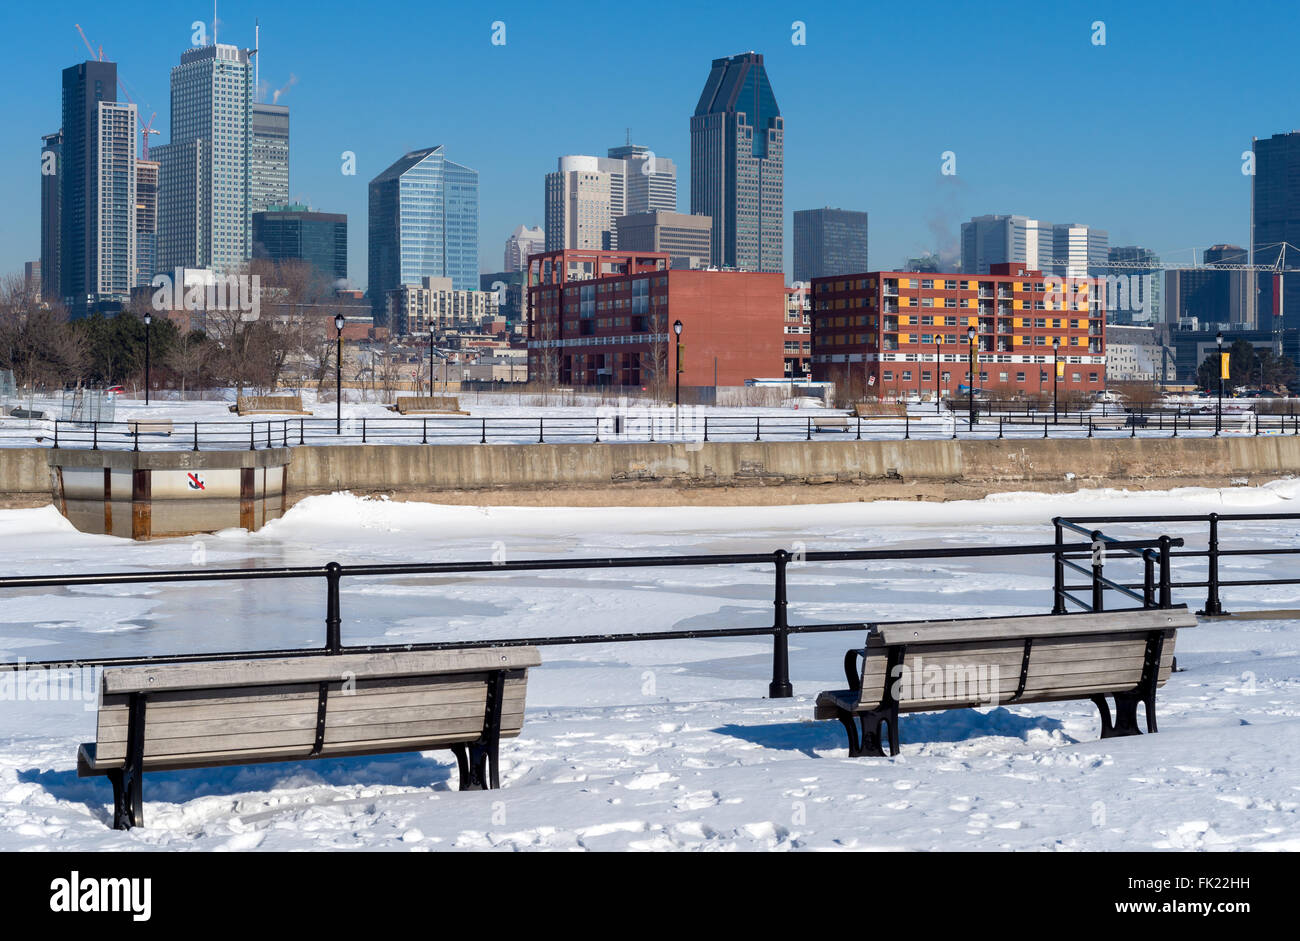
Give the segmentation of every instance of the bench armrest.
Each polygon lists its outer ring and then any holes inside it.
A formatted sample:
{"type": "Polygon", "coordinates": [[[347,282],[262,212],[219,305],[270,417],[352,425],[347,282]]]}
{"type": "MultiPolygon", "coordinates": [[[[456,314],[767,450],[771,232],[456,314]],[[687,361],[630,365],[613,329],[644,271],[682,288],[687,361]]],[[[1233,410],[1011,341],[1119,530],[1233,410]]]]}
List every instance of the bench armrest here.
{"type": "Polygon", "coordinates": [[[860,692],[861,688],[861,669],[856,662],[859,655],[865,659],[867,652],[866,647],[857,649],[851,649],[846,652],[844,659],[844,669],[846,678],[851,691],[860,692]]]}

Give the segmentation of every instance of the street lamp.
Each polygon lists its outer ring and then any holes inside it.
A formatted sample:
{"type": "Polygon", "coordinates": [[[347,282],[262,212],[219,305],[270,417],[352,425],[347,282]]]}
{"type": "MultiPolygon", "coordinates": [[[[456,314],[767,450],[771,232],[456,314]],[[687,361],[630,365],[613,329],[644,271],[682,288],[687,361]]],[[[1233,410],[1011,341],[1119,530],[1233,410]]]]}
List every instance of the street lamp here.
{"type": "Polygon", "coordinates": [[[1223,335],[1221,331],[1217,333],[1216,339],[1219,355],[1219,365],[1218,398],[1216,409],[1216,426],[1215,437],[1219,436],[1221,431],[1222,409],[1224,386],[1223,371],[1223,335]]]}
{"type": "Polygon", "coordinates": [[[675,392],[675,409],[679,409],[680,401],[680,379],[682,370],[681,365],[681,342],[680,338],[683,330],[683,324],[680,320],[676,320],[673,325],[673,330],[676,337],[675,392]]]}
{"type": "Polygon", "coordinates": [[[336,435],[341,434],[341,372],[343,351],[342,334],[344,323],[344,318],[341,314],[337,314],[334,319],[337,335],[336,374],[336,435]]]}
{"type": "Polygon", "coordinates": [[[143,318],[146,329],[146,352],[145,375],[145,404],[150,405],[150,384],[151,362],[151,326],[152,318],[150,314],[146,313],[143,318]]]}
{"type": "Polygon", "coordinates": [[[1053,373],[1053,424],[1059,423],[1059,380],[1060,374],[1059,357],[1060,337],[1053,337],[1054,366],[1053,373]]]}
{"type": "Polygon", "coordinates": [[[941,339],[936,334],[935,386],[936,392],[936,415],[940,414],[942,401],[941,388],[941,339]]]}
{"type": "Polygon", "coordinates": [[[974,397],[975,391],[974,387],[975,353],[977,341],[977,333],[975,327],[968,327],[969,354],[968,389],[968,397],[969,413],[968,418],[969,424],[973,428],[976,422],[975,402],[974,397]]]}
{"type": "Polygon", "coordinates": [[[435,367],[434,348],[434,333],[432,324],[430,322],[429,327],[429,352],[430,374],[430,396],[434,396],[434,371],[435,367]]]}

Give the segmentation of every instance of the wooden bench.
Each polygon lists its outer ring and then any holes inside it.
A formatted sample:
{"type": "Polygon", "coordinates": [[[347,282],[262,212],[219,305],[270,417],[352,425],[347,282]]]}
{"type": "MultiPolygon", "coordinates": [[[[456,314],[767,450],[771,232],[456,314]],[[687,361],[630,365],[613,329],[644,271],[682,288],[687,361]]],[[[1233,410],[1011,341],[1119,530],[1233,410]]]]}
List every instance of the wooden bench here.
{"type": "Polygon", "coordinates": [[[153,435],[170,436],[174,429],[172,419],[153,419],[128,422],[127,436],[144,435],[153,435]]]}
{"type": "Polygon", "coordinates": [[[856,416],[863,419],[901,419],[907,415],[906,405],[902,403],[878,402],[859,402],[854,405],[854,411],[856,416]]]}
{"type": "Polygon", "coordinates": [[[236,412],[241,416],[252,414],[311,414],[304,409],[300,395],[263,396],[241,395],[237,397],[236,405],[230,407],[231,412],[236,412]]]}
{"type": "Polygon", "coordinates": [[[515,647],[322,655],[109,668],[102,673],[96,741],[80,745],[77,756],[78,776],[109,776],[114,792],[114,829],[142,825],[142,777],[145,772],[335,757],[451,749],[458,760],[460,790],[498,788],[498,747],[501,738],[518,736],[523,722],[527,668],[541,664],[536,647],[515,647]]]}
{"type": "Polygon", "coordinates": [[[830,417],[817,417],[813,419],[814,430],[818,432],[827,431],[849,432],[849,421],[847,417],[843,416],[832,416],[830,417]]]}
{"type": "Polygon", "coordinates": [[[934,711],[985,706],[1089,699],[1098,707],[1102,720],[1101,738],[1138,734],[1137,704],[1145,703],[1147,732],[1156,732],[1156,692],[1171,673],[1176,629],[1198,624],[1184,606],[1167,609],[870,625],[865,648],[847,651],[843,665],[850,689],[820,692],[816,702],[816,719],[838,719],[847,729],[850,756],[882,756],[882,727],[887,727],[891,756],[899,754],[898,715],[903,712],[934,711]],[[1117,715],[1113,723],[1106,695],[1114,697],[1117,715]]]}
{"type": "Polygon", "coordinates": [[[458,397],[450,396],[400,396],[395,399],[395,404],[392,408],[401,415],[420,414],[449,414],[466,415],[470,413],[459,409],[458,397]]]}

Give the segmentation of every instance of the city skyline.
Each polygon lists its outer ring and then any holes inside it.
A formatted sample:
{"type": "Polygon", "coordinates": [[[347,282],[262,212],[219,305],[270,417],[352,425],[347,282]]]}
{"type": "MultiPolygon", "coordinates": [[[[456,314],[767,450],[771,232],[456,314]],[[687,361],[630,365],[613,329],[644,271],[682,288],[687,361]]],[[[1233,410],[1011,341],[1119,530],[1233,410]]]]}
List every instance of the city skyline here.
{"type": "MultiPolygon", "coordinates": [[[[872,32],[867,15],[811,3],[804,16],[807,46],[793,45],[790,12],[759,3],[743,21],[720,12],[696,11],[690,30],[670,31],[651,73],[606,67],[618,57],[588,41],[587,27],[564,36],[540,14],[520,5],[504,7],[505,45],[491,45],[491,19],[461,11],[439,12],[446,34],[466,37],[416,60],[432,80],[416,83],[414,67],[400,65],[408,36],[381,62],[373,52],[334,74],[322,66],[377,35],[390,20],[425,16],[402,4],[377,9],[345,43],[318,27],[299,29],[307,8],[291,4],[260,12],[253,4],[227,3],[221,6],[220,41],[252,46],[254,16],[261,16],[261,101],[286,86],[295,124],[291,198],[353,219],[348,272],[356,286],[366,286],[365,183],[403,152],[440,140],[482,174],[479,269],[495,271],[500,244],[517,225],[541,222],[543,208],[537,181],[562,153],[602,153],[630,127],[632,139],[652,145],[689,174],[689,117],[712,60],[752,50],[763,54],[791,131],[785,170],[785,272],[791,276],[792,210],[824,205],[852,206],[872,213],[874,263],[891,265],[928,250],[953,251],[963,220],[990,213],[1037,213],[1046,218],[1081,219],[1108,231],[1113,244],[1144,244],[1168,261],[1189,261],[1191,248],[1223,242],[1249,244],[1249,178],[1241,174],[1241,155],[1252,139],[1290,130],[1283,96],[1244,96],[1207,133],[1202,125],[1152,134],[1147,106],[1095,107],[1071,116],[1049,92],[1000,75],[965,88],[957,36],[1002,37],[1013,20],[1018,38],[1054,44],[1062,69],[1086,69],[1099,102],[1116,99],[1106,92],[1144,78],[1166,93],[1192,82],[1212,103],[1249,87],[1244,77],[1233,86],[1233,63],[1252,67],[1250,87],[1284,66],[1280,37],[1259,29],[1265,14],[1247,13],[1212,34],[1190,19],[1113,7],[1044,10],[1026,5],[1023,16],[994,21],[955,6],[945,8],[953,27],[924,49],[912,43],[920,24],[903,22],[889,41],[872,32]],[[533,67],[557,42],[591,66],[562,65],[548,77],[547,98],[575,102],[575,107],[502,110],[506,73],[533,67]],[[828,123],[833,112],[899,100],[909,106],[895,117],[890,146],[873,145],[867,128],[828,123]],[[1016,113],[1038,114],[1012,142],[981,126],[983,113],[1005,99],[1016,113]],[[913,68],[906,83],[888,70],[902,61],[937,66],[935,74],[913,68]],[[1093,46],[1090,25],[1098,19],[1106,23],[1106,46],[1093,46]],[[342,152],[356,154],[356,176],[340,173],[342,152]],[[940,173],[945,151],[955,153],[955,176],[940,173]]],[[[86,58],[74,19],[114,62],[143,114],[158,112],[159,142],[170,140],[166,75],[191,37],[190,22],[174,23],[162,4],[123,3],[107,14],[19,10],[11,35],[28,37],[3,68],[22,71],[36,93],[15,105],[10,145],[0,153],[13,220],[0,237],[0,263],[8,273],[39,257],[40,209],[29,141],[58,129],[57,74],[86,58]]],[[[326,2],[322,16],[344,8],[326,2]]]]}

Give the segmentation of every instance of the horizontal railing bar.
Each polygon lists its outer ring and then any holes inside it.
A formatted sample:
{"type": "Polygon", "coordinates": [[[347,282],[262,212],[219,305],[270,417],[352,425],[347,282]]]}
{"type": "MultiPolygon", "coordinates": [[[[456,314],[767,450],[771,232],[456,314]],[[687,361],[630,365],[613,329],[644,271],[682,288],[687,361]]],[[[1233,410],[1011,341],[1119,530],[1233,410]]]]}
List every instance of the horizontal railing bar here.
{"type": "MultiPolygon", "coordinates": [[[[466,574],[505,571],[560,571],[573,569],[704,566],[712,565],[769,564],[775,562],[775,552],[761,553],[633,557],[600,557],[580,559],[545,559],[493,562],[407,563],[340,566],[339,573],[342,577],[432,574],[466,574]]],[[[323,577],[329,573],[326,566],[226,569],[206,571],[177,571],[46,576],[0,576],[0,588],[80,586],[95,584],[114,584],[192,582],[249,579],[323,577]]],[[[813,551],[789,554],[787,558],[805,561],[851,561],[983,557],[1052,554],[1061,547],[1049,543],[999,547],[951,547],[924,549],[813,551]]],[[[1150,548],[1158,544],[1155,540],[1134,541],[1128,545],[1150,548]]],[[[1087,547],[1068,543],[1065,548],[1075,552],[1087,547]]]]}

